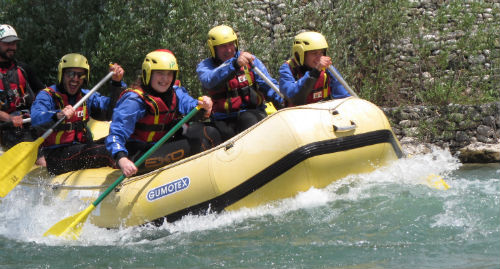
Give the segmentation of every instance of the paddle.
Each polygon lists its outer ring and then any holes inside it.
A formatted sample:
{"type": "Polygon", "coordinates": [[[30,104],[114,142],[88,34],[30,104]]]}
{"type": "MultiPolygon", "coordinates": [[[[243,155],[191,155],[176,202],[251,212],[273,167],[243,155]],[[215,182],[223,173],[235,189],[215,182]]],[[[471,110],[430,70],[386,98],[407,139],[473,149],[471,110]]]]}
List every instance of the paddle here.
{"type": "MultiPolygon", "coordinates": [[[[74,215],[61,220],[44,233],[44,236],[51,235],[62,236],[68,239],[77,240],[81,231],[82,227],[89,215],[99,203],[125,179],[125,175],[122,175],[111,185],[89,206],[84,210],[74,215]]],[[[170,130],[151,148],[138,160],[134,164],[137,166],[141,165],[151,154],[176,132],[200,110],[200,106],[198,105],[170,130]]]]}
{"type": "Polygon", "coordinates": [[[353,96],[357,98],[359,98],[357,94],[352,90],[346,82],[335,70],[331,64],[328,68],[328,69],[340,83],[341,83],[351,96],[353,96]]]}
{"type": "MultiPolygon", "coordinates": [[[[289,99],[283,95],[279,90],[263,73],[258,67],[254,66],[252,68],[277,94],[284,99],[289,99]]],[[[353,96],[359,98],[357,94],[353,91],[342,77],[336,72],[334,68],[330,65],[328,69],[335,77],[346,89],[352,97],[353,96]]]]}
{"type": "MultiPolygon", "coordinates": [[[[54,130],[59,124],[65,120],[65,117],[60,119],[53,125],[39,138],[32,142],[22,142],[16,145],[0,156],[0,166],[2,169],[0,172],[0,197],[5,197],[24,177],[32,168],[37,158],[38,148],[44,141],[54,130]]],[[[114,73],[110,72],[81,99],[75,104],[74,108],[81,106],[91,95],[109,79],[111,78],[114,73]]]]}
{"type": "MultiPolygon", "coordinates": [[[[423,184],[425,184],[431,187],[441,190],[446,190],[450,187],[449,186],[446,182],[441,176],[435,174],[431,174],[427,176],[425,180],[423,180],[423,184]]],[[[328,69],[335,77],[346,89],[352,97],[353,96],[359,98],[356,93],[352,90],[342,77],[336,72],[334,68],[330,65],[328,69]]]]}
{"type": "Polygon", "coordinates": [[[425,184],[436,189],[443,190],[448,190],[450,187],[443,178],[439,175],[433,174],[429,174],[423,182],[423,184],[425,184]]]}
{"type": "MultiPolygon", "coordinates": [[[[0,129],[2,129],[6,127],[10,128],[14,127],[13,123],[10,121],[8,122],[6,122],[0,123],[0,129]]],[[[26,118],[22,120],[22,122],[23,124],[31,122],[31,118],[26,118]]]]}
{"type": "Polygon", "coordinates": [[[283,94],[282,94],[277,86],[273,83],[267,77],[258,67],[254,66],[252,66],[252,69],[264,80],[266,84],[272,88],[280,97],[284,99],[285,98],[283,94]]]}

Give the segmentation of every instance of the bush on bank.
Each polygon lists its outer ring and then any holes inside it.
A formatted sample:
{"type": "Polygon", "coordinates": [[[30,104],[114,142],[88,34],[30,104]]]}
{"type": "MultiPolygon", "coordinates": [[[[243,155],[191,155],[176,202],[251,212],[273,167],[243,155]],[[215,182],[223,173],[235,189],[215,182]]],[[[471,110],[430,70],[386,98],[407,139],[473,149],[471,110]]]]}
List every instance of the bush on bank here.
{"type": "Polygon", "coordinates": [[[0,22],[14,25],[21,39],[18,58],[32,65],[38,72],[42,81],[49,85],[55,81],[57,62],[65,53],[78,52],[87,56],[91,63],[91,84],[97,82],[106,73],[108,62],[118,62],[126,69],[126,82],[135,80],[144,57],[148,52],[158,48],[170,48],[178,58],[182,83],[195,96],[203,93],[195,71],[196,65],[209,54],[206,44],[206,34],[211,27],[224,23],[233,27],[239,34],[240,48],[251,52],[263,60],[272,75],[278,79],[278,68],[289,56],[293,36],[302,30],[313,30],[321,32],[326,36],[330,46],[328,53],[346,80],[360,96],[382,106],[394,106],[412,104],[424,104],[441,105],[451,103],[473,104],[494,101],[500,97],[500,43],[498,33],[500,26],[500,1],[450,1],[426,0],[390,1],[378,0],[356,1],[344,0],[334,1],[262,0],[211,1],[153,0],[108,1],[96,0],[79,1],[0,0],[0,22]]]}

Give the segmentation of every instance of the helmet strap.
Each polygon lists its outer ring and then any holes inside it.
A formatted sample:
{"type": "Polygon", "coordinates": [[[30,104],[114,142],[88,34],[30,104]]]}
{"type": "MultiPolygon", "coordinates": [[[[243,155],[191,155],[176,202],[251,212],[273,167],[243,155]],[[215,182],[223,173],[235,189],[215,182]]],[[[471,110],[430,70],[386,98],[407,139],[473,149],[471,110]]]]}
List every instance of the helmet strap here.
{"type": "MultiPolygon", "coordinates": [[[[301,65],[300,60],[300,56],[298,52],[295,52],[294,57],[297,63],[297,64],[301,65]]],[[[304,57],[305,59],[305,55],[304,53],[304,57]]]]}

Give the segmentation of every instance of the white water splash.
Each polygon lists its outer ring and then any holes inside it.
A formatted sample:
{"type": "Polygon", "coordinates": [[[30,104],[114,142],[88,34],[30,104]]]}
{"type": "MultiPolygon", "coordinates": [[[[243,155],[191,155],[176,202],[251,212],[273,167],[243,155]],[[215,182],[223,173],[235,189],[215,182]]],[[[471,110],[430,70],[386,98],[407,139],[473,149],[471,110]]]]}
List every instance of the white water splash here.
{"type": "Polygon", "coordinates": [[[498,208],[500,208],[500,179],[498,176],[500,173],[497,169],[496,177],[485,179],[477,179],[473,180],[465,178],[458,178],[454,179],[454,187],[447,197],[443,204],[443,212],[435,216],[430,227],[444,227],[458,229],[462,231],[459,235],[463,240],[469,240],[473,237],[481,236],[482,237],[490,237],[489,231],[493,230],[500,231],[500,226],[494,227],[495,223],[499,223],[494,219],[498,219],[498,208]],[[490,211],[488,215],[488,208],[490,211]]]}
{"type": "MultiPolygon", "coordinates": [[[[255,208],[245,208],[238,210],[200,216],[189,215],[174,223],[166,223],[160,227],[149,226],[125,228],[117,230],[111,230],[99,228],[87,222],[78,241],[67,241],[63,239],[54,237],[42,237],[44,232],[59,220],[79,212],[87,207],[79,201],[60,203],[54,203],[50,197],[50,191],[24,186],[19,186],[6,197],[0,201],[0,213],[3,218],[0,228],[0,236],[15,240],[51,245],[116,245],[139,244],[152,241],[173,234],[179,234],[213,230],[239,225],[251,227],[252,220],[257,220],[268,217],[278,218],[288,212],[303,209],[319,207],[340,199],[355,201],[371,195],[366,190],[375,186],[383,184],[395,184],[420,185],[424,177],[431,173],[438,174],[445,176],[459,167],[460,163],[448,151],[436,149],[431,153],[422,155],[417,155],[411,158],[398,160],[388,166],[380,168],[372,173],[353,175],[337,181],[322,189],[313,188],[294,197],[274,202],[255,208]]],[[[453,182],[447,181],[453,189],[453,182]]]]}

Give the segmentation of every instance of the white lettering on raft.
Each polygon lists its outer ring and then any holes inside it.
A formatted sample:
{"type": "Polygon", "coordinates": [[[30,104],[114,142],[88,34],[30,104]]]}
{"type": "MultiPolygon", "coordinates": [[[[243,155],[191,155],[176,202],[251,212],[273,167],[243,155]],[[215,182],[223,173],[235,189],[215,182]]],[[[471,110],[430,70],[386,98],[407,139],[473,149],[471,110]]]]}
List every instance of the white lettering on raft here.
{"type": "Polygon", "coordinates": [[[179,179],[158,187],[151,190],[147,193],[147,200],[151,202],[155,200],[163,197],[183,190],[188,188],[190,183],[190,179],[188,177],[184,177],[184,178],[179,179]]]}

